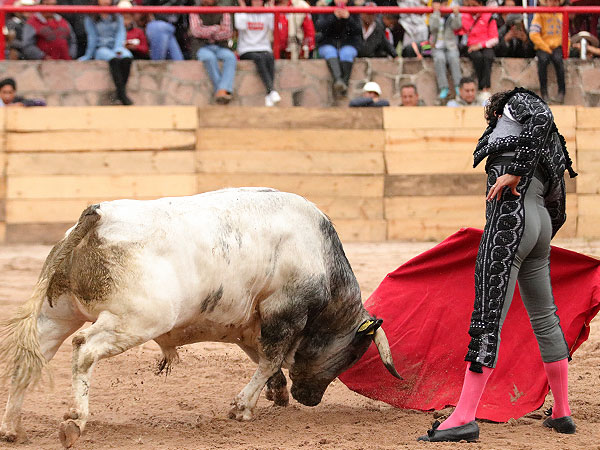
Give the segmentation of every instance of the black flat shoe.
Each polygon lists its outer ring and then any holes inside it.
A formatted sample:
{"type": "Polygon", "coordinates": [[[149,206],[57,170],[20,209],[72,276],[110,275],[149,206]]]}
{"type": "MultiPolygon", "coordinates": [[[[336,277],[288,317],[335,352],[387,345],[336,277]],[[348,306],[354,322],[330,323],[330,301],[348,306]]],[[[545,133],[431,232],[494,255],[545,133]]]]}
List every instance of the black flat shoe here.
{"type": "Polygon", "coordinates": [[[439,421],[435,421],[432,426],[432,429],[428,430],[427,434],[418,438],[417,441],[442,442],[447,441],[452,442],[456,442],[464,440],[468,442],[473,442],[479,439],[479,428],[476,422],[472,421],[466,424],[459,426],[443,430],[438,430],[440,423],[439,421]]]}
{"type": "Polygon", "coordinates": [[[550,417],[546,419],[543,423],[544,427],[555,429],[557,432],[567,434],[574,434],[576,431],[576,426],[571,416],[565,416],[563,417],[555,419],[550,417]]]}

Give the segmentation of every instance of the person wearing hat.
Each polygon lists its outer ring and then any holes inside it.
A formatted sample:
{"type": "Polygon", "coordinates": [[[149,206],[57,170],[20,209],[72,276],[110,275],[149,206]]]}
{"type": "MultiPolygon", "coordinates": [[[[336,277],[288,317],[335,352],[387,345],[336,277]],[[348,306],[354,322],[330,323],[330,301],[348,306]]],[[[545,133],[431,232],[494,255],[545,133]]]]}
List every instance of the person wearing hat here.
{"type": "Polygon", "coordinates": [[[378,83],[371,81],[365,84],[363,88],[363,96],[352,99],[349,104],[350,107],[379,107],[390,106],[389,101],[379,98],[382,94],[381,88],[378,83]]]}
{"type": "MultiPolygon", "coordinates": [[[[533,17],[529,32],[530,39],[534,44],[536,51],[537,59],[538,75],[540,86],[541,97],[547,102],[549,101],[547,81],[547,67],[551,61],[555,70],[558,87],[558,92],[557,103],[562,104],[564,101],[566,90],[564,66],[562,56],[562,13],[556,13],[536,13],[533,17]]],[[[545,0],[540,4],[550,7],[556,7],[562,4],[562,0],[545,0]]]]}

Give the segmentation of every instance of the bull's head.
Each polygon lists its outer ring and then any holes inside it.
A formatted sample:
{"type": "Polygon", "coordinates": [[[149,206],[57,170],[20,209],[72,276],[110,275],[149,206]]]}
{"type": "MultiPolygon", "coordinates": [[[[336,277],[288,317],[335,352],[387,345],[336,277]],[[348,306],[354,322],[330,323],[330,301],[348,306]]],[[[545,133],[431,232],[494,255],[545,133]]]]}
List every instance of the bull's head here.
{"type": "Polygon", "coordinates": [[[381,326],[383,320],[369,318],[351,329],[348,333],[342,335],[327,331],[318,332],[304,338],[295,355],[294,362],[289,372],[292,383],[291,394],[297,401],[307,406],[315,406],[319,404],[328,385],[338,376],[357,362],[367,350],[372,342],[376,344],[381,358],[385,366],[393,376],[402,379],[394,367],[388,340],[381,326]]]}

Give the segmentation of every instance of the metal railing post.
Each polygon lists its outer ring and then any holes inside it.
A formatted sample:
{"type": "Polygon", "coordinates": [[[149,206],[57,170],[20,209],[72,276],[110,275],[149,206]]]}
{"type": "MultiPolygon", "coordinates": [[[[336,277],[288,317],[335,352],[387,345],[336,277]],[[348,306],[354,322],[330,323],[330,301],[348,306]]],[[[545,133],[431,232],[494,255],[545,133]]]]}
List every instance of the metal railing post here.
{"type": "Polygon", "coordinates": [[[568,12],[563,12],[562,35],[562,47],[563,59],[567,59],[569,54],[569,16],[568,12]]]}
{"type": "Polygon", "coordinates": [[[274,14],[274,28],[273,41],[273,45],[272,50],[273,48],[274,59],[280,59],[280,42],[279,25],[280,13],[276,12],[274,14]]]}
{"type": "Polygon", "coordinates": [[[0,60],[5,60],[6,42],[6,36],[8,35],[8,31],[6,28],[6,14],[4,11],[0,11],[0,31],[1,29],[0,38],[0,60]],[[5,33],[5,28],[7,32],[7,34],[5,34],[5,33]]]}

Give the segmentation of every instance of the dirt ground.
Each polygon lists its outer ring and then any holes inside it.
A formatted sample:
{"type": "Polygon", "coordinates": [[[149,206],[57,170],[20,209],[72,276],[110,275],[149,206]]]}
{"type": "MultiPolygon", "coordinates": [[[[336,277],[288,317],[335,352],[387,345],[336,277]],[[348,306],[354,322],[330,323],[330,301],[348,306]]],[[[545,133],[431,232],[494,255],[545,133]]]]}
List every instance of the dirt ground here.
{"type": "MultiPolygon", "coordinates": [[[[85,433],[75,446],[76,449],[262,449],[331,449],[366,450],[391,449],[439,449],[600,450],[600,316],[592,323],[591,337],[577,352],[570,366],[570,396],[573,415],[578,427],[577,435],[561,435],[542,427],[542,415],[540,411],[506,424],[480,422],[481,440],[474,444],[418,443],[414,440],[428,428],[433,420],[434,413],[396,409],[380,402],[370,400],[352,392],[336,379],[328,389],[321,404],[313,408],[305,407],[292,400],[287,408],[274,407],[261,395],[253,422],[240,423],[227,419],[229,403],[250,379],[256,367],[237,346],[217,343],[204,343],[187,346],[180,350],[181,361],[168,377],[153,375],[160,352],[154,342],[99,363],[93,373],[90,399],[91,417],[85,433]]],[[[12,444],[0,441],[0,449],[61,449],[57,434],[58,424],[69,405],[71,344],[68,338],[52,362],[55,382],[55,389],[39,388],[28,395],[23,408],[23,425],[29,437],[25,442],[12,444]]],[[[0,246],[0,320],[8,317],[29,294],[50,247],[44,246],[0,246]]],[[[434,243],[397,243],[365,244],[357,243],[345,247],[366,299],[384,277],[402,263],[434,245],[434,243]]],[[[600,255],[600,242],[569,240],[554,244],[592,255],[600,255]]],[[[4,403],[7,395],[5,387],[0,387],[0,402],[4,403]]],[[[551,395],[544,406],[551,406],[551,395]]]]}

